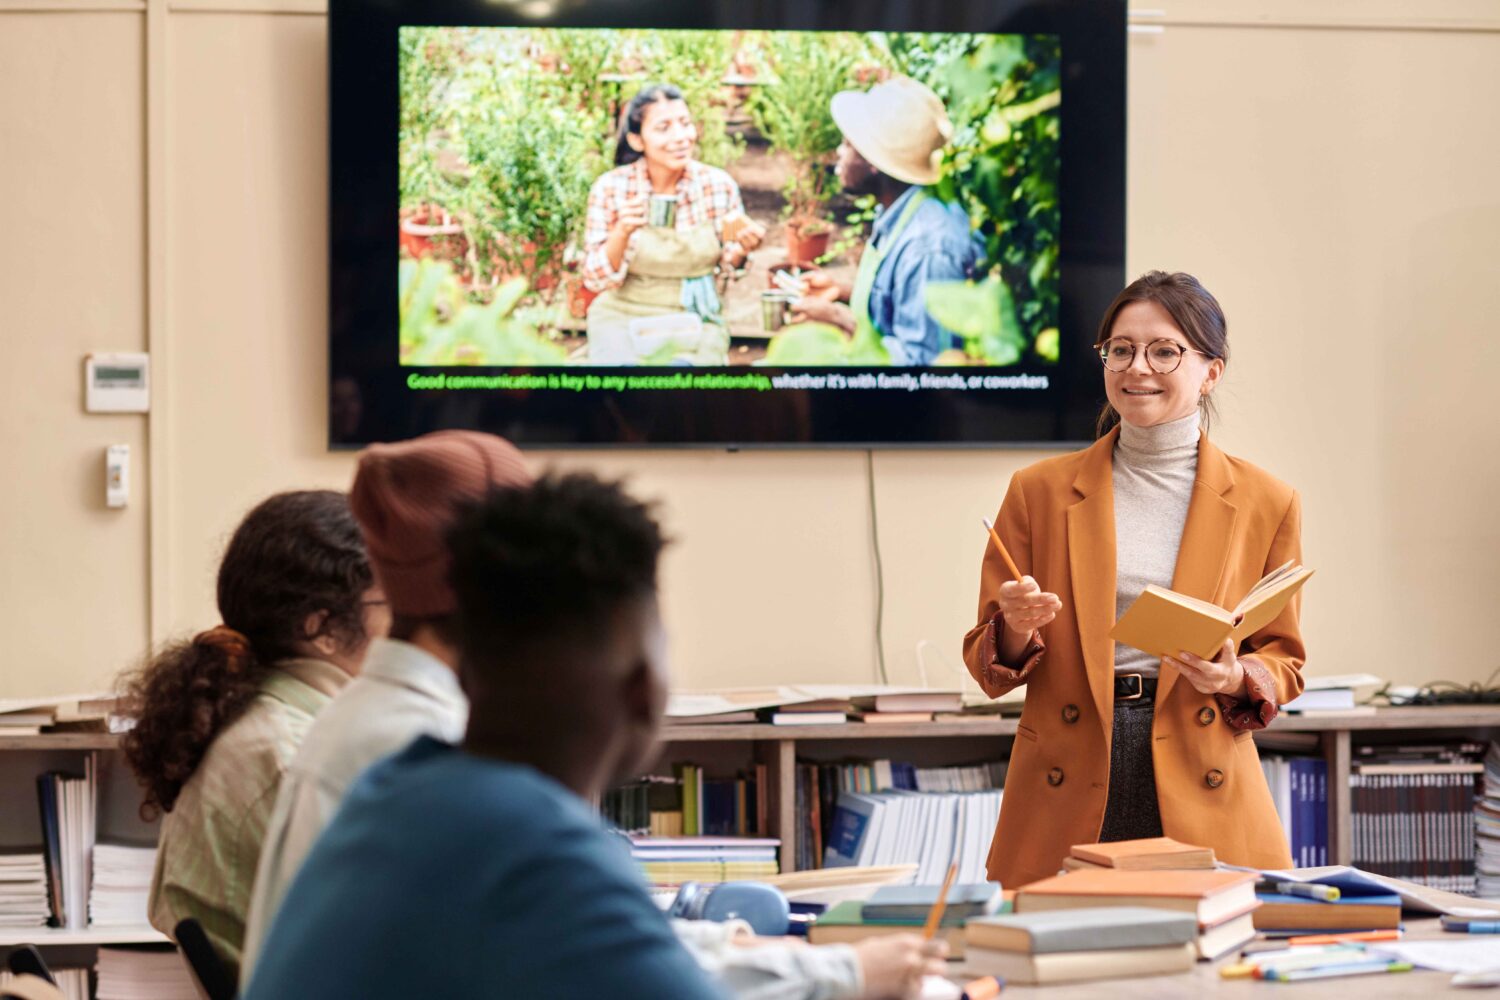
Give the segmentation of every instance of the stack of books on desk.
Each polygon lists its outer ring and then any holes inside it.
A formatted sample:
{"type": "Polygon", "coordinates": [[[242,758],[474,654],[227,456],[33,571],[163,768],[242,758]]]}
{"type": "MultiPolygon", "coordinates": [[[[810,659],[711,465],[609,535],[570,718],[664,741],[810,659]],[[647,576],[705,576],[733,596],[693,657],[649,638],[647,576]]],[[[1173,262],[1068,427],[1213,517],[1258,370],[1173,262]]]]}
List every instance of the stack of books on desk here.
{"type": "Polygon", "coordinates": [[[1167,837],[1158,837],[1123,841],[1078,845],[1074,845],[1063,864],[1064,870],[1111,869],[1126,871],[1211,870],[1217,867],[1213,849],[1186,844],[1167,837]]]}
{"type": "Polygon", "coordinates": [[[39,852],[0,852],[0,927],[7,928],[39,927],[46,924],[50,913],[44,855],[39,852]]]}
{"type": "MultiPolygon", "coordinates": [[[[896,933],[920,933],[941,888],[938,884],[881,886],[867,901],[847,900],[836,904],[821,915],[809,929],[808,938],[812,944],[853,943],[872,937],[896,933]]],[[[990,882],[969,883],[951,886],[937,935],[948,942],[950,957],[962,957],[964,949],[964,927],[967,922],[1008,908],[1000,885],[990,882]]]]}
{"type": "Polygon", "coordinates": [[[1231,871],[1203,870],[1135,870],[1099,869],[1072,871],[1022,887],[1016,898],[1016,911],[1023,914],[1113,906],[1143,907],[1192,915],[1197,925],[1193,943],[1197,957],[1212,960],[1252,940],[1255,930],[1252,914],[1259,905],[1255,892],[1256,874],[1231,871]]]}
{"type": "Polygon", "coordinates": [[[687,882],[717,882],[761,879],[779,874],[777,855],[780,841],[772,838],[691,837],[672,838],[631,837],[632,855],[641,866],[649,883],[657,887],[674,886],[687,882]]]}
{"type": "Polygon", "coordinates": [[[1261,905],[1253,914],[1256,931],[1268,933],[1317,931],[1341,933],[1393,929],[1400,926],[1402,904],[1399,895],[1369,892],[1356,894],[1343,887],[1338,898],[1333,900],[1321,900],[1304,895],[1279,892],[1268,887],[1256,889],[1261,905]]]}
{"type": "Polygon", "coordinates": [[[1198,922],[1192,913],[1140,907],[1094,907],[975,918],[964,928],[964,965],[971,975],[993,975],[1011,983],[1040,984],[1172,974],[1191,969],[1197,957],[1198,922]]]}
{"type": "Polygon", "coordinates": [[[1352,862],[1355,867],[1450,892],[1472,895],[1476,892],[1475,845],[1475,795],[1486,766],[1480,760],[1487,748],[1482,744],[1469,742],[1431,745],[1356,746],[1350,779],[1352,862]]]}
{"type": "Polygon", "coordinates": [[[1475,855],[1476,895],[1484,899],[1500,899],[1500,743],[1491,743],[1485,759],[1482,792],[1475,800],[1474,819],[1476,842],[1475,855]]]}

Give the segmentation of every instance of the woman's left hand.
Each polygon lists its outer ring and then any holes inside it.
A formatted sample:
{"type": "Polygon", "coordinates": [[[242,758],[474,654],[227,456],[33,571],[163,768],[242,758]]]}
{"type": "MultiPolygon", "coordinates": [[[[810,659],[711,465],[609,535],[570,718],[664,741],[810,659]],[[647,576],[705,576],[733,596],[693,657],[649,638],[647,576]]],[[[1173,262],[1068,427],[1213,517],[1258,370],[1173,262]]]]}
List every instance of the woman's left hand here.
{"type": "Polygon", "coordinates": [[[720,267],[726,271],[737,271],[746,263],[749,249],[738,243],[730,243],[724,247],[720,260],[720,267]]]}
{"type": "Polygon", "coordinates": [[[1176,656],[1167,658],[1196,691],[1205,695],[1224,694],[1240,698],[1246,691],[1245,671],[1236,654],[1233,639],[1227,639],[1213,660],[1205,660],[1188,651],[1180,651],[1176,656]]]}
{"type": "Polygon", "coordinates": [[[762,243],[767,231],[766,227],[751,220],[747,220],[748,224],[742,227],[735,237],[736,241],[748,252],[756,250],[762,243]]]}

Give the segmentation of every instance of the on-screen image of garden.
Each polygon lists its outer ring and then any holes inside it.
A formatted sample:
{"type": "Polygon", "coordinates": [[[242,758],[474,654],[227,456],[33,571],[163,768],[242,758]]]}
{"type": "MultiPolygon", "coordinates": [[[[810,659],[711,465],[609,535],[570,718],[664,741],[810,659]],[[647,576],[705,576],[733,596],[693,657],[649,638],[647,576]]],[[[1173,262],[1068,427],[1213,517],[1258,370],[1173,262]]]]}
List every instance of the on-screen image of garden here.
{"type": "Polygon", "coordinates": [[[1055,36],[407,27],[400,29],[400,157],[399,358],[409,366],[931,366],[1055,364],[1058,357],[1060,48],[1055,36]]]}

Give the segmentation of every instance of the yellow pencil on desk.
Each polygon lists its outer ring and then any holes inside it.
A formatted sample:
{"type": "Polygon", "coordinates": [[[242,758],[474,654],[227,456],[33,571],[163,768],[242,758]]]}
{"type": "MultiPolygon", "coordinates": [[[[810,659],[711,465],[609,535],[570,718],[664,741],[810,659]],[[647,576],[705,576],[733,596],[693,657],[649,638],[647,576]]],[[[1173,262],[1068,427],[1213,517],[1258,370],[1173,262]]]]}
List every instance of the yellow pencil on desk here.
{"type": "Polygon", "coordinates": [[[923,933],[924,940],[931,940],[935,935],[941,922],[946,906],[947,897],[957,873],[957,862],[951,863],[937,898],[934,902],[927,918],[923,933]]]}
{"type": "Polygon", "coordinates": [[[1020,582],[1023,576],[1014,562],[1000,537],[994,527],[993,522],[986,518],[982,518],[981,522],[987,530],[994,544],[1005,563],[1014,580],[1020,582]]]}

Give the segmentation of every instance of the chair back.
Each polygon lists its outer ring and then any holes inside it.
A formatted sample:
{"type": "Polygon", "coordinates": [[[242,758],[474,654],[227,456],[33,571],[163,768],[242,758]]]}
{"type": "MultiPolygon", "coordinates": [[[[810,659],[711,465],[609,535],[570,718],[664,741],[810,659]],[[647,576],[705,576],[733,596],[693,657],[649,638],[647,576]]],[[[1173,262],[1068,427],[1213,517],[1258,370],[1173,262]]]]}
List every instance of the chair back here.
{"type": "Polygon", "coordinates": [[[65,996],[51,980],[30,974],[23,974],[15,977],[0,990],[0,1000],[68,1000],[65,996]]]}
{"type": "Polygon", "coordinates": [[[18,977],[29,975],[45,980],[49,984],[56,985],[56,981],[36,947],[29,944],[22,944],[12,949],[7,956],[6,965],[9,972],[18,977]]]}
{"type": "Polygon", "coordinates": [[[206,933],[195,918],[188,918],[179,922],[174,929],[173,935],[186,960],[201,992],[207,1000],[235,1000],[237,987],[217,955],[206,933]]]}

